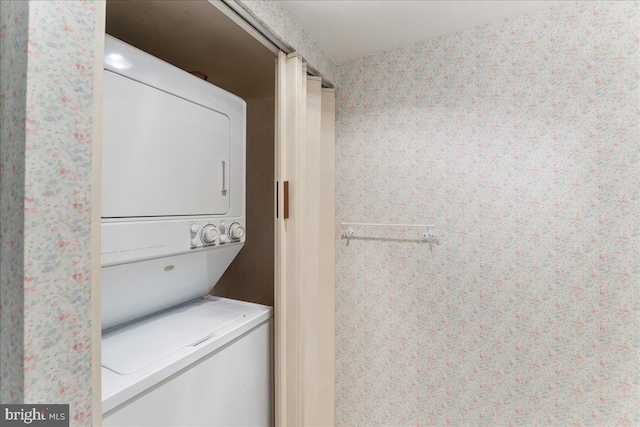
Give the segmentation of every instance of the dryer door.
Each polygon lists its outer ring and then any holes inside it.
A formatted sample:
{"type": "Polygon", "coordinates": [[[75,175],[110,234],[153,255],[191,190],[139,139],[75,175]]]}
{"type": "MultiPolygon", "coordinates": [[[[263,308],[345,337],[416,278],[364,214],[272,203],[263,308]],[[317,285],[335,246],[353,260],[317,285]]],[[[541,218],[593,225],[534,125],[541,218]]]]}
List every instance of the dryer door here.
{"type": "Polygon", "coordinates": [[[226,115],[118,74],[104,70],[104,130],[102,164],[102,218],[112,218],[225,214],[229,211],[230,121],[226,115]]]}

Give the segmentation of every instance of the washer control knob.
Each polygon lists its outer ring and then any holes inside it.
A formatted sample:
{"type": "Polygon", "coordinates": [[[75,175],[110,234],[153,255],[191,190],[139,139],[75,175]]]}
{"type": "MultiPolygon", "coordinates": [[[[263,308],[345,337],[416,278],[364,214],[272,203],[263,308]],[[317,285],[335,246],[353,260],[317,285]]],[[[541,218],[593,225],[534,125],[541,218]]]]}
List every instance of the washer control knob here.
{"type": "Polygon", "coordinates": [[[228,239],[227,235],[223,234],[220,237],[219,241],[222,245],[223,244],[229,241],[229,237],[228,239]]]}
{"type": "Polygon", "coordinates": [[[196,234],[199,229],[199,225],[194,223],[194,224],[191,225],[190,228],[191,233],[196,234]]]}
{"type": "Polygon", "coordinates": [[[191,246],[193,247],[197,247],[198,243],[197,239],[191,239],[191,246]]]}
{"type": "Polygon", "coordinates": [[[244,228],[241,224],[237,223],[233,223],[229,228],[229,237],[234,240],[238,240],[242,238],[244,236],[245,232],[244,228]]]}
{"type": "Polygon", "coordinates": [[[212,224],[207,224],[202,228],[201,235],[201,239],[205,244],[209,244],[214,243],[216,239],[218,236],[218,232],[216,227],[212,224]]]}

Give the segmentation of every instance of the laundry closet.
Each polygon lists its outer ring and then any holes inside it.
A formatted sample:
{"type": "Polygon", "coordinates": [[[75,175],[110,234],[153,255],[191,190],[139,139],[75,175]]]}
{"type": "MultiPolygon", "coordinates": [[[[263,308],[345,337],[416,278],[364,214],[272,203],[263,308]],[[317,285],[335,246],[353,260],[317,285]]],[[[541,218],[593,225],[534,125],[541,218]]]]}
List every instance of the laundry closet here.
{"type": "MultiPolygon", "coordinates": [[[[181,122],[185,135],[196,114],[219,121],[221,129],[228,125],[223,115],[204,112],[208,106],[193,100],[218,90],[213,85],[233,95],[222,94],[221,107],[211,106],[223,112],[226,105],[238,105],[234,109],[246,108],[244,130],[238,127],[239,117],[229,115],[231,146],[229,153],[212,153],[212,165],[202,159],[208,143],[190,146],[188,141],[176,151],[186,166],[180,170],[145,171],[153,162],[153,136],[148,150],[140,155],[143,170],[130,172],[127,168],[136,169],[135,161],[109,154],[109,144],[131,136],[126,126],[140,127],[140,114],[128,114],[129,100],[114,106],[105,101],[105,147],[103,151],[103,260],[103,381],[103,412],[106,426],[160,422],[149,413],[176,404],[184,408],[184,414],[171,419],[159,418],[168,425],[195,424],[219,425],[241,423],[273,424],[273,327],[270,319],[274,302],[274,219],[276,214],[274,173],[275,79],[275,53],[243,29],[218,7],[207,1],[111,1],[106,3],[106,57],[126,61],[127,55],[141,55],[141,62],[152,64],[147,71],[151,82],[155,80],[153,65],[156,58],[191,74],[186,78],[195,97],[190,99],[161,85],[155,86],[134,74],[142,66],[134,64],[134,71],[123,71],[125,78],[113,77],[105,64],[105,99],[114,98],[116,92],[124,98],[139,91],[147,104],[163,108],[164,104],[178,106],[162,120],[181,122]],[[189,216],[207,204],[213,181],[192,182],[176,190],[193,192],[194,205],[183,209],[166,204],[173,213],[168,225],[191,238],[191,248],[181,249],[185,255],[165,256],[153,261],[153,242],[118,251],[119,245],[143,228],[161,230],[166,224],[155,225],[154,217],[168,218],[159,200],[166,199],[174,181],[185,181],[185,176],[199,171],[222,181],[222,212],[232,217],[217,217],[205,207],[192,221],[189,216]],[[168,361],[184,350],[178,345],[161,345],[154,355],[145,349],[133,352],[137,340],[155,329],[160,341],[173,334],[179,342],[189,335],[186,330],[171,331],[180,321],[188,328],[196,323],[185,359],[170,375],[158,376],[159,354],[168,361]],[[165,279],[187,266],[186,283],[201,272],[218,280],[210,298],[191,307],[172,309],[176,293],[187,293],[180,282],[165,279]],[[199,350],[199,333],[205,341],[229,331],[230,324],[253,317],[257,320],[242,327],[242,334],[263,334],[251,341],[234,332],[213,353],[227,352],[228,363],[222,357],[213,368],[202,368],[212,358],[199,350]],[[141,209],[129,216],[139,202],[134,195],[127,201],[127,191],[113,192],[108,186],[119,184],[122,190],[137,184],[117,181],[129,179],[127,172],[158,183],[148,182],[147,187],[157,193],[141,206],[153,206],[152,210],[141,209]],[[246,395],[248,400],[211,401],[210,415],[188,394],[206,394],[213,389],[211,396],[246,395]],[[263,353],[259,372],[252,373],[254,362],[229,370],[238,377],[221,379],[232,360],[244,359],[245,355],[263,353]],[[121,135],[110,135],[115,113],[126,125],[121,135]],[[152,272],[144,291],[150,296],[137,295],[135,287],[146,279],[146,268],[152,272]],[[242,418],[247,406],[258,406],[259,418],[242,418]],[[234,144],[242,132],[246,138],[244,152],[234,144]],[[215,316],[206,308],[221,297],[215,316]],[[241,414],[236,419],[218,415],[226,411],[241,414]],[[118,79],[133,81],[131,88],[119,86],[118,79]],[[241,209],[236,203],[241,190],[245,195],[241,209]],[[215,333],[208,330],[208,319],[217,325],[215,333]],[[139,318],[153,325],[139,329],[139,318]],[[189,363],[202,366],[195,373],[190,371],[189,363]],[[229,183],[234,200],[226,201],[229,183]],[[124,169],[125,177],[112,171],[115,167],[124,169]],[[241,168],[245,187],[238,187],[241,168]],[[200,384],[196,388],[188,377],[196,377],[200,384]],[[188,352],[205,354],[201,361],[188,352]],[[154,318],[170,309],[168,318],[154,318]],[[130,226],[130,216],[141,220],[130,226]],[[166,295],[167,302],[152,303],[166,295]],[[255,377],[263,378],[257,385],[251,383],[255,377]],[[238,166],[241,153],[245,165],[238,166]],[[203,415],[188,418],[199,410],[203,415]],[[192,163],[197,171],[187,170],[192,163]]],[[[186,75],[169,67],[164,80],[169,87],[186,75]]],[[[201,283],[189,297],[206,296],[201,283]]],[[[129,150],[130,142],[122,142],[122,152],[129,150]]],[[[118,72],[119,64],[114,63],[111,71],[118,72]]],[[[165,130],[156,131],[160,140],[165,130]]]]}
{"type": "Polygon", "coordinates": [[[252,236],[215,287],[214,294],[226,297],[273,306],[274,248],[274,156],[275,54],[241,28],[215,6],[205,0],[171,1],[109,0],[107,4],[106,33],[111,35],[183,70],[205,75],[208,82],[240,97],[247,103],[246,145],[246,194],[247,228],[252,236]]]}

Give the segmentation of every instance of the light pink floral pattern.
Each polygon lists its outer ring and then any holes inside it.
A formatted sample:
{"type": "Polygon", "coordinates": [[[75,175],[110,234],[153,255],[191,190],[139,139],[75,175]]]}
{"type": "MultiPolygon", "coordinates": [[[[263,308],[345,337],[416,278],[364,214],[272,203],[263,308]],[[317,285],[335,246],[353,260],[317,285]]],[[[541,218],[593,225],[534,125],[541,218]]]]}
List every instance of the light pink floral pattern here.
{"type": "MultiPolygon", "coordinates": [[[[3,298],[3,317],[5,304],[23,306],[23,316],[14,320],[23,323],[23,344],[17,340],[10,343],[16,347],[7,350],[22,358],[24,366],[21,373],[13,363],[6,373],[3,353],[3,399],[10,391],[5,389],[5,378],[17,377],[22,384],[17,399],[35,403],[69,403],[72,426],[91,425],[91,282],[90,259],[91,168],[94,56],[96,10],[92,1],[46,1],[39,2],[3,2],[3,10],[17,8],[21,13],[14,19],[28,19],[28,31],[17,32],[7,29],[14,16],[2,16],[3,68],[3,100],[11,116],[10,127],[25,130],[9,138],[8,157],[3,156],[2,194],[11,193],[12,212],[3,203],[2,234],[3,264],[6,245],[17,235],[24,233],[24,238],[14,243],[15,252],[24,259],[23,270],[4,275],[2,285],[11,288],[10,299],[3,298]],[[27,102],[20,105],[7,103],[4,77],[8,59],[8,83],[27,90],[17,94],[27,102]],[[12,180],[4,180],[8,174],[23,174],[24,188],[9,188],[12,180]],[[20,62],[27,46],[28,67],[24,68],[4,56],[6,45],[9,55],[15,55],[20,62]],[[5,235],[5,218],[12,229],[5,235]],[[15,212],[22,206],[24,212],[15,212]]],[[[5,117],[3,107],[3,147],[5,117]]],[[[2,320],[3,333],[8,325],[2,320]]]]}
{"type": "Polygon", "coordinates": [[[266,0],[239,0],[238,3],[265,27],[275,35],[281,41],[290,46],[303,56],[306,62],[313,67],[328,81],[337,85],[338,71],[336,64],[322,50],[313,39],[299,23],[289,14],[280,1],[266,0]]]}
{"type": "Polygon", "coordinates": [[[640,426],[640,289],[640,254],[639,37],[638,2],[577,2],[356,60],[341,66],[337,103],[337,222],[375,222],[434,223],[442,245],[433,247],[410,240],[420,235],[419,231],[357,229],[369,239],[338,240],[336,306],[336,425],[525,426],[640,426]]]}

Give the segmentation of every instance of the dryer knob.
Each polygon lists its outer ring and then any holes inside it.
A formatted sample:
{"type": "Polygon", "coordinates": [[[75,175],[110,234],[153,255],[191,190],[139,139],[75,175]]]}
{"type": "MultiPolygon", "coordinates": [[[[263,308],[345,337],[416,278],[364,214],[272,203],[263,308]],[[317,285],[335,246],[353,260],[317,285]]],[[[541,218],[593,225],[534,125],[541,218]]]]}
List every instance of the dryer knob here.
{"type": "Polygon", "coordinates": [[[218,235],[218,232],[216,228],[213,224],[207,224],[202,228],[201,235],[201,239],[204,243],[209,244],[214,243],[218,235]]]}
{"type": "Polygon", "coordinates": [[[244,236],[245,232],[244,227],[238,223],[234,223],[230,226],[229,230],[229,234],[230,238],[234,240],[238,240],[242,238],[244,236]]]}

